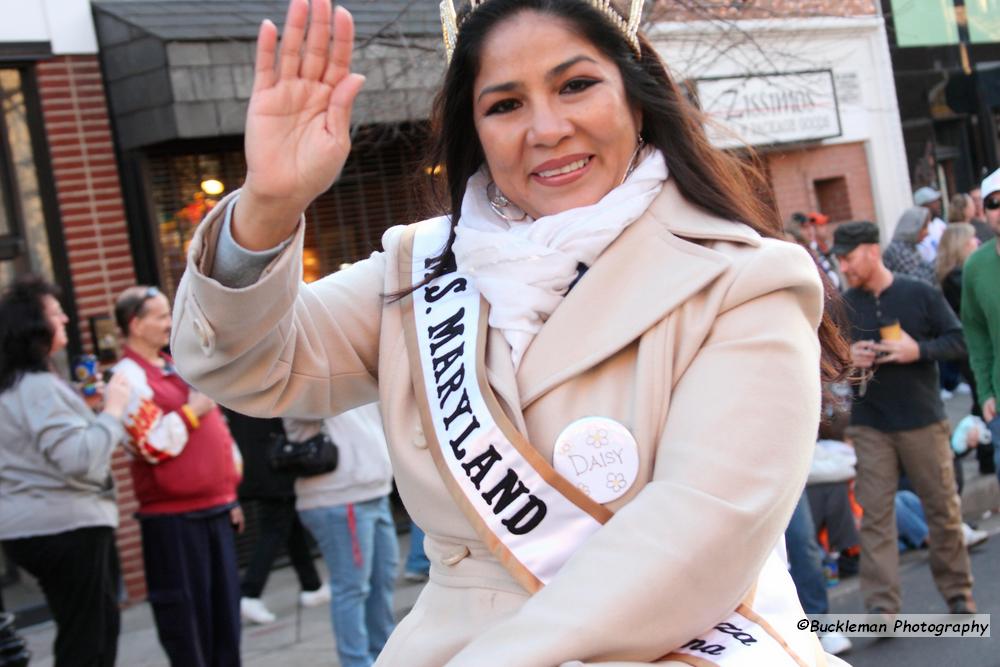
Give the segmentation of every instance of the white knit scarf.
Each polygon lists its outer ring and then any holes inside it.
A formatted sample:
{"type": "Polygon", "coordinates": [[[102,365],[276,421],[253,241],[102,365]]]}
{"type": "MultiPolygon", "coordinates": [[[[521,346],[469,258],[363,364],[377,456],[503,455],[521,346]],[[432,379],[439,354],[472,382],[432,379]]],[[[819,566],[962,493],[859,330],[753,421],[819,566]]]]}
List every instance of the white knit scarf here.
{"type": "Polygon", "coordinates": [[[528,345],[564,297],[569,287],[577,277],[579,264],[590,266],[626,227],[641,216],[659,192],[668,174],[664,157],[658,149],[648,153],[625,182],[612,190],[597,203],[533,220],[529,217],[520,222],[510,222],[497,215],[490,207],[486,192],[488,177],[483,169],[471,177],[467,185],[453,248],[459,272],[471,275],[476,287],[490,304],[489,325],[500,329],[511,347],[513,364],[516,370],[528,345]]]}

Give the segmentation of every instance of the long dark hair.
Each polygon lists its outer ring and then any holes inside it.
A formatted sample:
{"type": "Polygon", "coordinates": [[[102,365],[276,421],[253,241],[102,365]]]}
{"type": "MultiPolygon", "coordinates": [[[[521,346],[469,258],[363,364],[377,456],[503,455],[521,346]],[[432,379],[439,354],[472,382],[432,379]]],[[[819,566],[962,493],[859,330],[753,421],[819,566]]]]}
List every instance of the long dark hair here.
{"type": "Polygon", "coordinates": [[[44,296],[59,297],[59,291],[55,286],[36,276],[26,275],[16,280],[14,284],[7,288],[0,297],[0,393],[11,388],[27,373],[51,370],[49,355],[55,333],[49,325],[44,309],[44,296]]]}
{"type": "MultiPolygon", "coordinates": [[[[501,22],[522,11],[532,11],[558,18],[592,44],[619,68],[628,100],[641,111],[642,139],[664,153],[673,182],[688,201],[720,218],[744,222],[766,237],[782,238],[782,225],[768,184],[750,152],[747,160],[712,147],[703,128],[704,118],[669,75],[661,59],[644,35],[639,37],[640,51],[637,55],[622,34],[603,13],[582,0],[488,0],[462,19],[455,49],[432,113],[432,143],[427,166],[444,165],[445,181],[431,195],[451,213],[452,233],[438,266],[438,276],[454,265],[451,249],[468,179],[480,168],[485,158],[473,120],[473,88],[486,38],[501,22]]],[[[850,363],[849,347],[830,317],[825,316],[818,332],[823,348],[822,370],[825,381],[844,379],[850,363]]],[[[827,302],[839,298],[827,285],[827,302]]]]}

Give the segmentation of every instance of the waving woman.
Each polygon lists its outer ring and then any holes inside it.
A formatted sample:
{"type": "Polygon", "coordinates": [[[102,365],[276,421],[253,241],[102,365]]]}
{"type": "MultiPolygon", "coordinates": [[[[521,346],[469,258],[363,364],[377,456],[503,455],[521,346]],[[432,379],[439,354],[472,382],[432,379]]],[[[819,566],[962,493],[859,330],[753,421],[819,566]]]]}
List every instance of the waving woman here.
{"type": "Polygon", "coordinates": [[[821,376],[838,377],[844,367],[844,343],[823,315],[824,292],[816,267],[802,249],[778,239],[778,217],[759,197],[760,176],[709,145],[698,116],[637,28],[641,2],[622,12],[605,2],[577,0],[485,0],[455,12],[448,0],[441,7],[450,64],[432,116],[435,139],[428,162],[445,165],[447,210],[439,217],[387,231],[381,252],[308,286],[300,281],[304,208],[336,179],[347,156],[350,109],[363,79],[350,71],[352,24],[347,11],[314,1],[308,32],[306,1],[292,0],[279,49],[274,25],[261,26],[254,92],[247,117],[247,181],[200,226],[178,296],[173,348],[184,376],[216,399],[246,413],[321,418],[379,398],[397,484],[411,516],[426,531],[431,580],[378,657],[378,664],[411,666],[716,664],[827,665],[814,635],[793,627],[802,610],[776,548],[808,473],[819,414],[821,376]]]}

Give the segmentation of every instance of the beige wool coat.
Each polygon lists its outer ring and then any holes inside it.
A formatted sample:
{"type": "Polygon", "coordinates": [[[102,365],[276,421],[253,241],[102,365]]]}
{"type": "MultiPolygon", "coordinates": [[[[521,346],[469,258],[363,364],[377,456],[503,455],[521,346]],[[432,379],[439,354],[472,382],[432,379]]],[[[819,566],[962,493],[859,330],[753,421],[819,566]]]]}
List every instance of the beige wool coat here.
{"type": "Polygon", "coordinates": [[[819,346],[816,333],[824,298],[815,265],[804,250],[787,242],[762,238],[748,226],[718,219],[689,204],[669,180],[647,212],[607,248],[555,311],[528,348],[516,374],[504,336],[491,328],[487,346],[487,379],[511,420],[548,462],[558,434],[573,421],[586,416],[610,417],[629,428],[639,444],[638,480],[624,496],[606,506],[616,514],[578,550],[548,587],[529,597],[489,553],[442,483],[420,428],[398,304],[383,297],[399,290],[398,248],[403,226],[386,232],[383,251],[308,286],[301,282],[303,222],[290,243],[251,287],[230,290],[209,277],[225,201],[199,226],[175,303],[172,352],[184,379],[226,406],[251,415],[321,418],[379,398],[398,489],[411,515],[427,534],[426,550],[432,562],[430,581],[387,645],[377,665],[416,667],[551,667],[564,664],[650,664],[731,614],[752,587],[765,560],[783,533],[809,471],[820,409],[819,346]]]}

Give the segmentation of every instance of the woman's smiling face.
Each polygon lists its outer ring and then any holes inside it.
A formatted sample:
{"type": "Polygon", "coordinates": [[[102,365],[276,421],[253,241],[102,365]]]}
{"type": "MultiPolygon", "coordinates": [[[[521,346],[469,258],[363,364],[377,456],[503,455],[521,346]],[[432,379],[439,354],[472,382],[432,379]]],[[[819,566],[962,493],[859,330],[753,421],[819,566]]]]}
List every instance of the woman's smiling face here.
{"type": "Polygon", "coordinates": [[[638,142],[640,112],[629,103],[618,67],[592,44],[574,32],[561,19],[533,11],[522,11],[497,25],[485,40],[473,91],[473,117],[489,170],[499,190],[512,202],[534,218],[596,203],[622,181],[638,142]]]}
{"type": "Polygon", "coordinates": [[[68,336],[66,330],[66,325],[69,321],[63,310],[59,301],[54,297],[50,295],[46,295],[42,297],[43,310],[46,320],[52,333],[52,340],[49,352],[50,357],[55,355],[66,347],[68,343],[68,336]]]}

